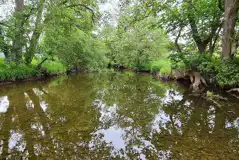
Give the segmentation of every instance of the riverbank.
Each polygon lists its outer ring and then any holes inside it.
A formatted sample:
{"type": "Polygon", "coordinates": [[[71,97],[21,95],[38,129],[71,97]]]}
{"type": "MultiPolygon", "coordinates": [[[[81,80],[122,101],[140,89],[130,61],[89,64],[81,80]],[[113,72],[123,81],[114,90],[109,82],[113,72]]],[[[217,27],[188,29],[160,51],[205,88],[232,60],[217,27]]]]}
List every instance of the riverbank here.
{"type": "Polygon", "coordinates": [[[130,70],[134,72],[145,73],[147,73],[151,75],[156,79],[162,81],[177,81],[181,82],[186,83],[190,86],[190,88],[197,91],[208,90],[224,91],[225,92],[231,90],[235,90],[235,86],[234,85],[230,86],[230,85],[221,86],[217,84],[206,81],[203,76],[200,72],[192,71],[188,71],[185,69],[172,69],[169,62],[163,62],[165,63],[159,62],[155,62],[154,65],[144,65],[144,66],[140,68],[136,68],[118,65],[113,65],[114,68],[121,70],[130,70]]]}
{"type": "MultiPolygon", "coordinates": [[[[182,57],[177,57],[180,55],[172,55],[167,59],[163,59],[155,61],[147,62],[146,64],[138,65],[131,67],[125,67],[121,66],[117,68],[122,68],[131,69],[138,72],[149,72],[156,78],[162,80],[187,80],[192,83],[192,87],[196,89],[206,87],[210,88],[223,90],[225,91],[236,88],[239,88],[239,58],[235,58],[230,60],[225,60],[215,56],[211,56],[206,54],[195,57],[195,55],[184,55],[183,53],[182,57]]],[[[125,66],[131,66],[126,64],[125,66]]]]}
{"type": "MultiPolygon", "coordinates": [[[[31,65],[26,65],[22,64],[18,65],[14,64],[8,64],[4,63],[4,59],[0,59],[0,85],[9,84],[9,83],[25,81],[33,81],[45,79],[50,77],[54,77],[66,74],[74,73],[75,72],[80,72],[77,70],[69,70],[57,59],[53,59],[44,61],[39,68],[39,65],[42,61],[42,59],[34,59],[31,65]]],[[[214,89],[226,91],[236,88],[235,86],[231,86],[221,87],[220,86],[210,82],[202,84],[201,81],[205,81],[203,77],[199,72],[193,72],[189,73],[184,70],[178,70],[172,69],[170,61],[166,60],[162,60],[158,61],[154,61],[148,64],[143,65],[136,67],[138,68],[132,67],[128,67],[120,65],[114,64],[107,66],[110,67],[121,70],[130,70],[136,72],[145,72],[151,75],[156,79],[163,81],[183,81],[191,85],[194,89],[199,90],[207,88],[208,90],[214,89]],[[194,82],[191,82],[190,79],[193,79],[194,82]]]]}
{"type": "Polygon", "coordinates": [[[56,59],[50,60],[46,60],[39,66],[42,60],[40,59],[35,59],[33,60],[31,65],[20,64],[8,63],[4,63],[4,59],[0,59],[0,85],[7,84],[20,81],[28,81],[44,79],[45,78],[58,76],[66,73],[66,68],[61,62],[56,59]]]}

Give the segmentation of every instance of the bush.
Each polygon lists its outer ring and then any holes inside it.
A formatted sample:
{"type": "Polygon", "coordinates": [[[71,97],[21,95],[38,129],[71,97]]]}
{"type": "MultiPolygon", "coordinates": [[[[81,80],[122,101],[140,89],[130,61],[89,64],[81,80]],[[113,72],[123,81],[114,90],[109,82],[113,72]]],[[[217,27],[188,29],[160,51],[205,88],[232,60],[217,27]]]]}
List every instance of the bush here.
{"type": "Polygon", "coordinates": [[[42,68],[45,69],[47,69],[48,73],[52,74],[59,73],[65,73],[66,71],[66,67],[62,64],[64,63],[62,63],[57,59],[53,60],[52,62],[52,60],[48,60],[42,64],[42,68]]]}
{"type": "Polygon", "coordinates": [[[152,73],[156,73],[160,72],[161,73],[165,73],[169,71],[170,74],[171,70],[171,63],[167,60],[159,60],[157,61],[153,61],[151,64],[151,69],[150,69],[152,73]]]}
{"type": "Polygon", "coordinates": [[[137,67],[137,69],[141,71],[144,70],[149,71],[154,74],[159,73],[171,73],[171,64],[169,60],[165,59],[161,60],[153,61],[150,62],[137,67]]]}
{"type": "Polygon", "coordinates": [[[171,66],[164,66],[160,69],[159,73],[161,77],[170,77],[171,75],[171,66]]]}
{"type": "Polygon", "coordinates": [[[204,62],[211,61],[212,58],[210,54],[198,54],[180,53],[174,53],[169,56],[170,61],[172,64],[172,68],[175,69],[182,69],[182,68],[190,70],[198,71],[198,68],[200,64],[204,62]]]}
{"type": "Polygon", "coordinates": [[[36,69],[36,67],[41,61],[41,59],[34,59],[34,60],[31,65],[20,64],[10,63],[6,64],[5,65],[4,60],[0,59],[0,81],[11,81],[27,79],[28,78],[40,76],[43,70],[47,69],[48,73],[52,74],[59,73],[64,73],[66,72],[66,68],[65,67],[58,59],[54,59],[54,61],[50,60],[47,61],[42,64],[42,69],[36,69]]]}
{"type": "Polygon", "coordinates": [[[40,74],[40,71],[37,71],[34,66],[27,66],[23,64],[18,65],[12,64],[6,64],[8,65],[2,64],[0,67],[0,81],[19,80],[20,80],[36,76],[40,74]]]}
{"type": "Polygon", "coordinates": [[[235,61],[237,60],[222,60],[218,58],[211,61],[209,61],[202,63],[199,67],[200,71],[204,77],[206,77],[209,82],[211,83],[215,83],[222,87],[229,86],[231,87],[236,86],[239,84],[239,64],[235,61]]]}
{"type": "Polygon", "coordinates": [[[200,72],[202,76],[206,79],[207,82],[218,85],[222,87],[229,87],[238,86],[239,82],[239,60],[236,58],[232,60],[222,60],[220,57],[212,56],[208,54],[196,54],[198,55],[192,54],[181,53],[178,53],[170,55],[170,59],[172,64],[173,69],[178,69],[184,66],[186,70],[191,70],[200,72]]]}

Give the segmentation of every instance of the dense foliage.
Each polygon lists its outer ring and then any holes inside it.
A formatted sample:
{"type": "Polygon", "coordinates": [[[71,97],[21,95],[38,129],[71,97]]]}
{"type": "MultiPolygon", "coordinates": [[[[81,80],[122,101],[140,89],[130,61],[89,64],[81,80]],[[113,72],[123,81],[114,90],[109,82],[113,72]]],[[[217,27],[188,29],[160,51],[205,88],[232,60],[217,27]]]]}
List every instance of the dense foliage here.
{"type": "MultiPolygon", "coordinates": [[[[15,74],[16,79],[21,79],[27,77],[35,76],[44,71],[55,73],[62,73],[68,70],[83,70],[92,71],[104,69],[109,64],[116,66],[121,66],[140,71],[149,71],[161,77],[169,77],[173,78],[178,71],[184,72],[184,76],[189,72],[198,72],[207,82],[223,86],[238,86],[237,73],[238,67],[237,54],[239,37],[238,30],[238,20],[239,0],[224,1],[218,0],[200,0],[196,1],[192,0],[164,0],[160,1],[148,0],[122,0],[118,1],[118,11],[113,16],[100,12],[100,7],[108,0],[74,0],[70,1],[60,0],[40,0],[34,1],[16,0],[14,4],[15,6],[10,15],[3,17],[0,21],[0,50],[5,56],[5,60],[1,62],[2,66],[26,67],[26,75],[19,76],[15,74]],[[35,71],[31,72],[27,68],[31,68],[35,71]],[[56,64],[56,70],[52,64],[56,64]],[[112,22],[110,18],[114,17],[112,22]]],[[[11,73],[9,67],[2,67],[3,70],[11,73]]],[[[2,80],[13,79],[3,76],[2,80]]],[[[10,1],[4,1],[1,3],[10,3],[10,1]]]]}
{"type": "Polygon", "coordinates": [[[52,1],[45,0],[33,1],[16,0],[15,9],[10,16],[3,19],[0,24],[0,50],[5,54],[5,63],[14,63],[17,65],[31,65],[34,58],[37,58],[42,67],[56,58],[68,69],[74,68],[88,70],[95,70],[107,66],[107,59],[105,56],[107,49],[104,43],[91,34],[96,25],[95,24],[99,16],[98,7],[98,1],[94,0],[87,1],[81,0],[66,1],[62,0],[52,1]],[[41,64],[41,59],[45,63],[41,64]]]}
{"type": "Polygon", "coordinates": [[[149,63],[153,61],[162,59],[166,57],[168,53],[167,48],[168,42],[165,34],[162,29],[156,28],[152,25],[157,22],[157,18],[149,17],[141,21],[135,23],[134,25],[123,30],[109,27],[105,29],[105,31],[101,34],[105,35],[108,31],[106,31],[111,29],[111,34],[105,38],[107,44],[110,49],[110,53],[108,55],[109,59],[113,62],[121,65],[135,68],[139,68],[143,65],[149,63]]]}

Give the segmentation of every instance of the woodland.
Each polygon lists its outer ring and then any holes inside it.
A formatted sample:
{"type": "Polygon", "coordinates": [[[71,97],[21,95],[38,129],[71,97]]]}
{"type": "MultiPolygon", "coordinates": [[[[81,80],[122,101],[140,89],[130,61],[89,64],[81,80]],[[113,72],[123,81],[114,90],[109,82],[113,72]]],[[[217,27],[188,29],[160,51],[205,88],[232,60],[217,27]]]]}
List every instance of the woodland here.
{"type": "MultiPolygon", "coordinates": [[[[162,79],[181,79],[189,76],[194,87],[197,88],[201,85],[210,85],[222,88],[230,88],[237,87],[239,83],[239,60],[238,56],[239,36],[239,22],[238,18],[239,0],[135,0],[120,0],[117,4],[118,9],[115,24],[110,21],[110,13],[104,13],[100,12],[100,6],[108,1],[106,0],[16,0],[12,2],[13,7],[6,16],[1,11],[0,20],[0,51],[5,55],[0,60],[0,79],[2,82],[19,80],[46,75],[56,75],[76,71],[98,72],[105,71],[111,66],[119,68],[130,69],[136,71],[146,71],[152,73],[156,77],[162,79]]],[[[1,0],[0,4],[3,5],[11,0],[1,0]]]]}

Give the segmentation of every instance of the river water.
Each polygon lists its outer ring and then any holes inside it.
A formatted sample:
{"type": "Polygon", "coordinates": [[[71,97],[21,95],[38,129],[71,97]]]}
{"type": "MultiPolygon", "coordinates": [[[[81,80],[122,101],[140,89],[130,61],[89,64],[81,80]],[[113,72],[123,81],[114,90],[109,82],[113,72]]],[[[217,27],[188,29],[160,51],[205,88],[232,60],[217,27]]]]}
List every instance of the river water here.
{"type": "Polygon", "coordinates": [[[144,74],[137,74],[128,72],[114,72],[94,74],[81,74],[68,77],[66,76],[44,81],[34,82],[28,82],[2,86],[0,88],[0,159],[54,159],[61,160],[66,159],[99,160],[104,159],[108,160],[115,159],[143,159],[156,160],[160,159],[165,160],[169,159],[196,160],[214,160],[239,159],[239,107],[238,100],[229,95],[227,96],[228,100],[210,100],[206,98],[204,94],[200,95],[189,90],[187,86],[173,82],[168,83],[155,80],[150,75],[144,74]]]}

